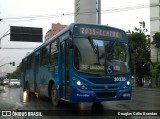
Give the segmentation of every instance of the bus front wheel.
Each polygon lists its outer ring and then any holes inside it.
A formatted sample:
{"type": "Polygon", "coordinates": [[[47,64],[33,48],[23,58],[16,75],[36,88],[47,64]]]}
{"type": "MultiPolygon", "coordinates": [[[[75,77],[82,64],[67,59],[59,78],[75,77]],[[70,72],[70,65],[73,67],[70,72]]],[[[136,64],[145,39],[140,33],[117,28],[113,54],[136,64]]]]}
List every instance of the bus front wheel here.
{"type": "Polygon", "coordinates": [[[60,101],[57,97],[57,91],[55,86],[53,85],[52,84],[51,93],[51,101],[53,105],[58,107],[60,105],[60,101]]]}

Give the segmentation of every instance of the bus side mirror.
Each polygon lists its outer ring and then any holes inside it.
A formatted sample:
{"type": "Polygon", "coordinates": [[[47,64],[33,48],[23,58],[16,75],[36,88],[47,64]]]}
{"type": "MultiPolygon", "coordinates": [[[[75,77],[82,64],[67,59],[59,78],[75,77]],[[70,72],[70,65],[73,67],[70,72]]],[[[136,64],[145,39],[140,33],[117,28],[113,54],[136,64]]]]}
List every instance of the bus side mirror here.
{"type": "Polygon", "coordinates": [[[69,37],[68,44],[69,49],[73,49],[73,40],[70,38],[69,37]]]}

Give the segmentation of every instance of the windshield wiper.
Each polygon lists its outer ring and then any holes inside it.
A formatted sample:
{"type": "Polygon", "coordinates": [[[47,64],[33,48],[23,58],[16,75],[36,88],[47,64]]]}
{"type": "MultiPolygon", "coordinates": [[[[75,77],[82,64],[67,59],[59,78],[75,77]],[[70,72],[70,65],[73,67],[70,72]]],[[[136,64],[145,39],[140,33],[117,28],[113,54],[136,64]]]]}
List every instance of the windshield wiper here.
{"type": "Polygon", "coordinates": [[[88,36],[88,40],[90,44],[93,49],[94,53],[96,53],[96,55],[98,51],[97,47],[93,41],[90,36],[88,36]]]}
{"type": "Polygon", "coordinates": [[[99,65],[100,63],[99,58],[100,60],[99,55],[99,51],[98,44],[96,45],[93,41],[90,36],[88,36],[88,40],[95,54],[97,54],[98,62],[99,65]]]}

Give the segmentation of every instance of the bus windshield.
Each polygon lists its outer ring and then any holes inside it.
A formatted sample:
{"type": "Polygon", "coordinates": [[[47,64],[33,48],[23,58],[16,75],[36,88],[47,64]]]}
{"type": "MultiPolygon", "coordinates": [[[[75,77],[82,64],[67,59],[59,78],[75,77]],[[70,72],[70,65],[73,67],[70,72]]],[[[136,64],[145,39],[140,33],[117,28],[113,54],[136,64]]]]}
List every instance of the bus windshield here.
{"type": "Polygon", "coordinates": [[[128,48],[127,44],[121,41],[117,38],[111,38],[100,40],[102,39],[94,39],[87,37],[89,38],[74,38],[74,52],[73,50],[74,56],[73,54],[74,58],[74,68],[78,71],[84,73],[86,73],[98,75],[113,75],[124,74],[129,72],[129,55],[128,48]]]}

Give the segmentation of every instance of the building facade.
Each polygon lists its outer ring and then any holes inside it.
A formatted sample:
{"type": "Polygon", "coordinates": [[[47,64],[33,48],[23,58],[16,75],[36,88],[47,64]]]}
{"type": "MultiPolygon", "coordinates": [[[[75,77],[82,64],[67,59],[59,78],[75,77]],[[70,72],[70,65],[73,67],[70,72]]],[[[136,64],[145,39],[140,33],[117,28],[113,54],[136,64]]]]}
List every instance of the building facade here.
{"type": "MultiPolygon", "coordinates": [[[[160,0],[150,0],[150,31],[151,38],[152,40],[152,36],[157,32],[160,32],[160,0]]],[[[157,47],[156,49],[154,45],[152,45],[151,48],[151,58],[152,62],[160,62],[160,52],[159,54],[157,47]]]]}
{"type": "Polygon", "coordinates": [[[51,37],[55,35],[67,26],[65,25],[63,25],[59,23],[55,24],[56,23],[52,23],[51,29],[46,33],[45,37],[45,41],[46,41],[51,38],[51,37]]]}
{"type": "Polygon", "coordinates": [[[100,17],[101,19],[100,13],[101,15],[101,0],[75,0],[75,16],[74,20],[77,24],[77,22],[88,23],[99,23],[99,25],[101,20],[100,17]]]}
{"type": "Polygon", "coordinates": [[[155,32],[159,32],[160,30],[160,0],[150,0],[150,21],[151,27],[150,25],[151,34],[152,36],[155,32]]]}

